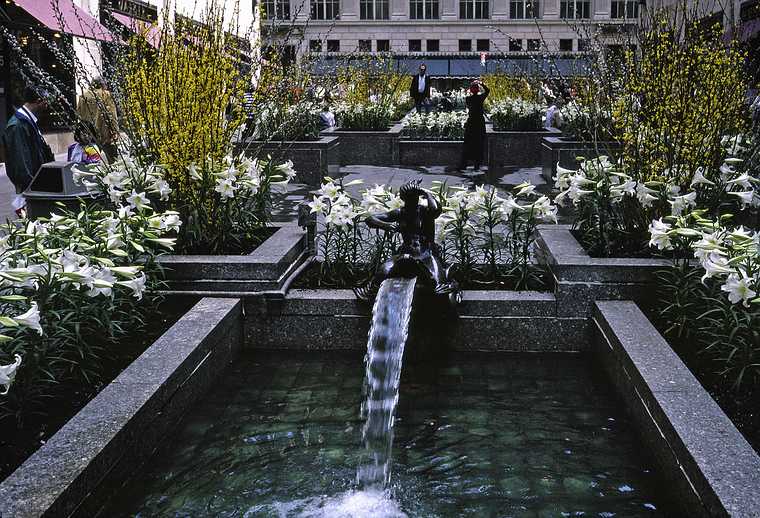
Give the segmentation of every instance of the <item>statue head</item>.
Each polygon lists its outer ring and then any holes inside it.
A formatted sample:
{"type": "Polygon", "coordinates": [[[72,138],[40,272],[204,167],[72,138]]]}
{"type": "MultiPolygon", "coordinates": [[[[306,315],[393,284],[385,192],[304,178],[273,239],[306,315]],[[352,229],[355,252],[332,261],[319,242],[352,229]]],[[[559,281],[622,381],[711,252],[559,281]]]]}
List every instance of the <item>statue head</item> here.
{"type": "Polygon", "coordinates": [[[399,190],[399,196],[404,202],[406,206],[410,205],[415,205],[418,203],[421,192],[420,186],[421,180],[417,179],[418,180],[412,180],[403,185],[399,190]]]}

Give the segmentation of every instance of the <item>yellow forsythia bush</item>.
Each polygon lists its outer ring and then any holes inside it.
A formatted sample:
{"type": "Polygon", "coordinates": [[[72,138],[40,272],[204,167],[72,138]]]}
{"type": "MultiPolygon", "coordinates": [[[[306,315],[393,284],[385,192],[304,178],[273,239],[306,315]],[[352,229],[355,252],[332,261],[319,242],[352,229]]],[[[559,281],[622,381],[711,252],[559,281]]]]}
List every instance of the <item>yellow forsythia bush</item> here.
{"type": "Polygon", "coordinates": [[[695,31],[682,37],[675,37],[664,19],[642,37],[639,57],[630,49],[623,59],[626,72],[622,86],[624,92],[615,105],[613,119],[622,136],[624,163],[629,172],[646,181],[672,179],[681,184],[687,184],[698,167],[708,167],[718,165],[722,159],[721,137],[740,131],[744,121],[746,84],[743,70],[744,54],[731,43],[724,42],[712,31],[705,32],[695,31]]]}
{"type": "Polygon", "coordinates": [[[157,161],[167,167],[167,179],[172,189],[172,197],[177,200],[185,199],[189,186],[188,165],[206,157],[220,159],[227,153],[234,134],[246,118],[240,102],[246,87],[246,76],[239,71],[232,56],[237,55],[234,41],[226,34],[221,17],[210,13],[204,25],[193,27],[192,33],[187,33],[180,24],[162,30],[160,47],[155,50],[149,49],[143,40],[135,37],[130,44],[124,82],[124,117],[133,134],[143,136],[147,148],[157,161]]]}

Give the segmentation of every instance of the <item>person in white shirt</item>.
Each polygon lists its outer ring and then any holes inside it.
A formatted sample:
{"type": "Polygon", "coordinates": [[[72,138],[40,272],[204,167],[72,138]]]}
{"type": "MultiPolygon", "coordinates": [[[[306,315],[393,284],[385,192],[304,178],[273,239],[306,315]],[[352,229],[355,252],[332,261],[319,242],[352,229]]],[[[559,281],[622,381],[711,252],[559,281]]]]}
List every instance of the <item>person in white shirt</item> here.
{"type": "Polygon", "coordinates": [[[561,115],[560,111],[564,103],[562,97],[557,97],[547,110],[544,123],[544,129],[560,129],[562,124],[561,115]]]}
{"type": "Polygon", "coordinates": [[[413,77],[410,87],[410,97],[414,100],[417,113],[421,113],[423,108],[427,114],[430,108],[430,92],[431,88],[430,79],[426,74],[426,66],[424,63],[419,66],[419,73],[413,77]]]}
{"type": "Polygon", "coordinates": [[[322,127],[322,129],[328,129],[336,126],[336,122],[335,115],[330,111],[330,107],[328,105],[324,105],[322,111],[320,112],[320,116],[322,127]]]}

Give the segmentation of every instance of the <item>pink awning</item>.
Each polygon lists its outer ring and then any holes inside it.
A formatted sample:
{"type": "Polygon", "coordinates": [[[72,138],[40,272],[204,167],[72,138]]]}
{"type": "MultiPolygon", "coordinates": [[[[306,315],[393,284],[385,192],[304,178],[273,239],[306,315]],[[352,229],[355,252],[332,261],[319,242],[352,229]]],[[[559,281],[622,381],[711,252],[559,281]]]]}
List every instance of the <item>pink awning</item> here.
{"type": "Polygon", "coordinates": [[[52,30],[84,38],[112,42],[114,38],[110,31],[91,15],[81,8],[75,5],[72,0],[12,0],[10,1],[28,13],[46,27],[52,30]]]}
{"type": "Polygon", "coordinates": [[[149,44],[155,48],[159,48],[161,32],[158,26],[149,22],[136,19],[120,13],[112,12],[111,14],[117,21],[136,34],[140,34],[144,36],[149,44]]]}

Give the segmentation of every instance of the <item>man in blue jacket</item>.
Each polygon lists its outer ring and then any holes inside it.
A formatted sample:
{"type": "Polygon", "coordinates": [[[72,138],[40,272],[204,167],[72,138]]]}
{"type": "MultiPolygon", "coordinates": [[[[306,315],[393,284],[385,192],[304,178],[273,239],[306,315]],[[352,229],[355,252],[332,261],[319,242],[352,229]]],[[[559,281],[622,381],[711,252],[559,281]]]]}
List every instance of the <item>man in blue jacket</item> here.
{"type": "MultiPolygon", "coordinates": [[[[8,121],[2,140],[6,153],[6,170],[8,177],[14,185],[18,194],[22,193],[29,185],[41,165],[54,160],[54,156],[50,148],[45,141],[38,125],[38,116],[48,110],[48,100],[42,91],[27,87],[24,92],[22,100],[23,104],[8,121]]],[[[19,208],[15,202],[14,208],[19,208]]]]}

